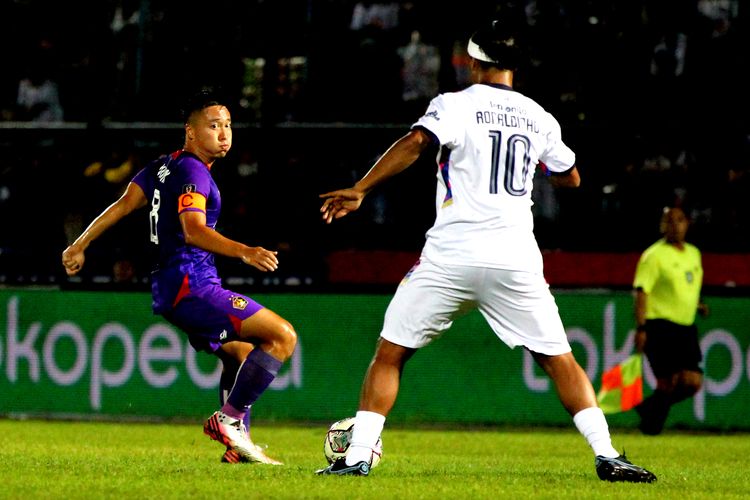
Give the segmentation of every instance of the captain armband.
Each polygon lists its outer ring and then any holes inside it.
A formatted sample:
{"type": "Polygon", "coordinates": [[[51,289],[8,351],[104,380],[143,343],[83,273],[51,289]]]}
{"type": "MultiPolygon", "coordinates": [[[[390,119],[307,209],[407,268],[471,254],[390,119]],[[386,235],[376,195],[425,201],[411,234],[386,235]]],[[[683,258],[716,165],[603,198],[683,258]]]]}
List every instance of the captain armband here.
{"type": "Polygon", "coordinates": [[[188,192],[180,195],[178,199],[178,213],[182,212],[189,209],[196,209],[205,212],[206,210],[206,198],[201,194],[197,192],[188,192]]]}

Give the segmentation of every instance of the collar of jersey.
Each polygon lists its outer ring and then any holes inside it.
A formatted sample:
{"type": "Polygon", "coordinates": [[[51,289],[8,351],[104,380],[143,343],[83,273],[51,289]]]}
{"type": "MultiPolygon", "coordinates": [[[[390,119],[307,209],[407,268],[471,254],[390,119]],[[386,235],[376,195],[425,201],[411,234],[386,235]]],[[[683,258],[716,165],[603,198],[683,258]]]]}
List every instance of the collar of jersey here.
{"type": "Polygon", "coordinates": [[[513,88],[509,86],[504,84],[492,83],[482,83],[483,85],[487,85],[496,88],[506,90],[513,90],[513,88]]]}

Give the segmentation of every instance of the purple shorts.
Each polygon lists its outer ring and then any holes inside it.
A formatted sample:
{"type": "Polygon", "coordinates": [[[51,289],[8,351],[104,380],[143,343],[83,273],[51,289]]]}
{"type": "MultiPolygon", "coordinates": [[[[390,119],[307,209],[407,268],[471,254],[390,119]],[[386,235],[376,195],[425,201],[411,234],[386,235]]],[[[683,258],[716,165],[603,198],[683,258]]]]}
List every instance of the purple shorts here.
{"type": "Polygon", "coordinates": [[[265,307],[246,296],[217,286],[208,286],[197,290],[191,290],[189,294],[182,298],[173,309],[166,311],[162,314],[165,319],[188,334],[189,340],[195,350],[213,353],[224,343],[238,339],[242,321],[265,307]]]}

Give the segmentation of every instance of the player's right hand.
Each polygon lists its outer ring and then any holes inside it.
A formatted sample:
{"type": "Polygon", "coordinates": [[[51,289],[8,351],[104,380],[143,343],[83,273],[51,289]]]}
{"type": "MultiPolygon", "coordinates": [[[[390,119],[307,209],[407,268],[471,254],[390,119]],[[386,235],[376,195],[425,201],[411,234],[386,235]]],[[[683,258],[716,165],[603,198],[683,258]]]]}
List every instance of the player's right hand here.
{"type": "Polygon", "coordinates": [[[78,247],[74,245],[71,245],[64,250],[62,254],[62,263],[68,276],[72,276],[78,273],[83,267],[85,259],[84,252],[78,247]]]}
{"type": "Polygon", "coordinates": [[[330,224],[333,219],[337,219],[343,217],[349,213],[357,210],[360,206],[364,198],[365,193],[354,188],[349,188],[330,192],[319,195],[320,198],[326,198],[320,210],[322,218],[325,222],[330,224]]]}

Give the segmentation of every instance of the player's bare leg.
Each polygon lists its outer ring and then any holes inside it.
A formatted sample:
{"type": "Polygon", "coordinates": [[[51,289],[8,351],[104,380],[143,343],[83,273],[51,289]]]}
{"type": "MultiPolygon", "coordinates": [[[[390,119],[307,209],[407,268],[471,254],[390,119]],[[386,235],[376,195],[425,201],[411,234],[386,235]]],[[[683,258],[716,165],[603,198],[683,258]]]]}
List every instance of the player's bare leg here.
{"type": "Polygon", "coordinates": [[[693,396],[699,391],[702,386],[703,380],[703,376],[701,372],[689,370],[684,370],[675,375],[675,389],[672,396],[672,404],[677,403],[693,396]]]}
{"type": "Polygon", "coordinates": [[[356,415],[349,449],[345,458],[341,458],[328,467],[317,471],[318,474],[335,475],[354,475],[365,476],[369,474],[373,452],[377,446],[387,415],[393,407],[399,390],[400,380],[404,365],[416,350],[400,346],[381,338],[378,342],[375,354],[368,368],[361,390],[359,410],[356,415]]]}
{"type": "Polygon", "coordinates": [[[575,425],[594,451],[596,471],[600,479],[609,481],[650,482],[656,481],[656,475],[628,461],[624,454],[620,454],[612,445],[607,422],[602,410],[598,407],[595,392],[588,377],[570,352],[561,355],[551,356],[532,352],[533,357],[553,381],[562,404],[573,418],[575,425]]]}
{"type": "Polygon", "coordinates": [[[562,355],[550,356],[532,352],[534,359],[543,369],[554,383],[560,400],[567,411],[572,416],[584,409],[597,406],[596,396],[592,385],[586,374],[570,352],[562,355]]]}
{"type": "Polygon", "coordinates": [[[381,338],[378,342],[376,351],[369,367],[362,386],[359,409],[363,411],[368,411],[387,416],[394,404],[399,390],[401,374],[405,364],[416,350],[401,346],[381,338]]]}
{"type": "Polygon", "coordinates": [[[655,391],[635,408],[641,419],[639,427],[642,432],[647,435],[657,435],[661,433],[669,414],[672,405],[691,397],[702,387],[703,376],[700,372],[689,370],[683,370],[669,377],[657,378],[655,391]]]}
{"type": "Polygon", "coordinates": [[[400,385],[400,380],[404,365],[417,350],[398,345],[381,338],[378,342],[376,351],[369,367],[362,386],[359,409],[357,413],[352,435],[352,443],[346,458],[346,465],[355,466],[363,461],[369,463],[374,448],[381,434],[386,417],[395,403],[400,385]]]}

